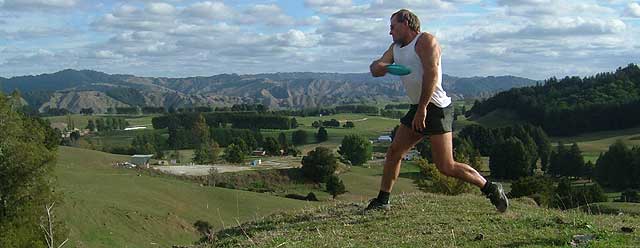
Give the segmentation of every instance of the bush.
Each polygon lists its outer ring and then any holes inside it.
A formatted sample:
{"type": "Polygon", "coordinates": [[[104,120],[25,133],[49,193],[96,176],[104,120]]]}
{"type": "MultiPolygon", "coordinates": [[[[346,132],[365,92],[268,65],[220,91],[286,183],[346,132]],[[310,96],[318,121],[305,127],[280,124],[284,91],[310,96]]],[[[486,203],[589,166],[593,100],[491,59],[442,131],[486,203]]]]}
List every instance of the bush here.
{"type": "Polygon", "coordinates": [[[342,126],[345,128],[354,128],[355,126],[355,125],[352,121],[348,121],[342,126]]]}
{"type": "Polygon", "coordinates": [[[263,144],[264,151],[269,155],[273,156],[274,155],[281,155],[280,152],[280,145],[276,139],[272,137],[267,137],[265,140],[265,142],[263,144]]]}
{"type": "Polygon", "coordinates": [[[456,195],[464,193],[469,193],[473,191],[474,187],[468,183],[458,179],[451,177],[446,176],[440,173],[434,164],[429,164],[426,160],[422,159],[418,159],[416,164],[420,167],[421,175],[423,178],[418,181],[418,186],[423,190],[428,192],[437,193],[448,195],[456,195]]]}
{"type": "Polygon", "coordinates": [[[541,176],[532,176],[523,178],[522,178],[514,182],[511,186],[511,190],[509,193],[509,198],[528,197],[533,198],[539,206],[549,206],[553,197],[554,193],[553,181],[549,178],[541,176]]]}
{"type": "Polygon", "coordinates": [[[306,144],[308,139],[308,135],[306,131],[302,130],[296,130],[296,131],[292,133],[292,141],[294,145],[302,145],[306,144]]]}
{"type": "Polygon", "coordinates": [[[346,189],[344,183],[335,175],[331,175],[328,179],[326,185],[326,190],[333,196],[334,200],[338,195],[346,193],[346,189]]]}
{"type": "Polygon", "coordinates": [[[353,135],[348,135],[343,138],[342,143],[339,149],[338,153],[346,158],[354,165],[361,165],[367,162],[371,158],[373,149],[371,144],[368,139],[362,136],[351,134],[353,135]]]}
{"type": "Polygon", "coordinates": [[[316,147],[315,150],[309,152],[308,155],[303,157],[302,162],[302,167],[301,169],[305,178],[318,183],[321,182],[325,182],[335,171],[337,167],[337,159],[331,150],[325,147],[316,147]]]}
{"type": "Polygon", "coordinates": [[[637,190],[629,189],[628,189],[623,192],[622,193],[620,197],[617,201],[622,202],[631,202],[640,203],[640,195],[637,190]]]}
{"type": "Polygon", "coordinates": [[[555,197],[552,202],[552,206],[558,208],[563,209],[567,209],[574,208],[579,206],[597,202],[606,202],[608,199],[603,190],[597,183],[589,186],[576,187],[572,187],[570,181],[567,179],[563,179],[558,185],[555,191],[555,197]]]}
{"type": "Polygon", "coordinates": [[[316,140],[319,142],[323,142],[328,140],[328,134],[325,128],[324,127],[320,127],[316,135],[316,140]]]}
{"type": "Polygon", "coordinates": [[[225,153],[224,159],[228,162],[233,163],[241,163],[244,159],[244,155],[243,151],[239,147],[234,144],[231,144],[226,148],[225,153]]]}

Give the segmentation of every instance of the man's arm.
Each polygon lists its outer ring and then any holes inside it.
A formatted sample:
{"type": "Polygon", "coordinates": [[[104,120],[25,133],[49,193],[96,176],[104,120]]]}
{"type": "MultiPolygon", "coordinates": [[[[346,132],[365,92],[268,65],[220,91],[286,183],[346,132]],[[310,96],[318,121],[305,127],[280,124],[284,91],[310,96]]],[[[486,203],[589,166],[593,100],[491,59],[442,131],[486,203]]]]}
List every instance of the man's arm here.
{"type": "Polygon", "coordinates": [[[418,110],[414,119],[413,128],[420,131],[425,127],[426,109],[430,101],[432,95],[437,85],[438,74],[438,70],[440,59],[440,47],[435,37],[429,34],[425,33],[418,39],[416,46],[416,52],[422,63],[423,71],[422,86],[422,90],[418,107],[418,110]]]}
{"type": "Polygon", "coordinates": [[[373,77],[379,77],[383,76],[387,73],[387,69],[386,66],[392,64],[393,62],[393,43],[389,48],[383,55],[380,59],[373,61],[371,65],[370,66],[370,70],[373,77]]]}

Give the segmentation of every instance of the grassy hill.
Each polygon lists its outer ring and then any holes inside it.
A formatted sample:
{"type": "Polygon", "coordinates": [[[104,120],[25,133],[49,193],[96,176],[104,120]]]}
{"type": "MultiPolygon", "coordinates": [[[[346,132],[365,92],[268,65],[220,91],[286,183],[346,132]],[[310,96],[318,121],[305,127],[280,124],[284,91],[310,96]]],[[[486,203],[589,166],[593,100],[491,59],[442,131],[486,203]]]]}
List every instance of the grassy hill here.
{"type": "Polygon", "coordinates": [[[55,174],[57,178],[56,191],[63,192],[63,201],[56,205],[59,218],[64,220],[70,230],[69,236],[72,247],[168,247],[175,244],[189,244],[198,239],[199,235],[192,225],[198,220],[208,221],[217,229],[228,227],[285,209],[309,207],[311,203],[250,192],[200,186],[196,184],[175,179],[140,174],[134,170],[113,168],[111,163],[128,160],[128,156],[120,156],[89,150],[65,147],[60,147],[55,174]]]}
{"type": "Polygon", "coordinates": [[[333,206],[324,206],[309,208],[299,211],[278,214],[234,228],[224,230],[217,233],[218,240],[217,245],[221,247],[235,247],[239,246],[254,247],[523,247],[535,247],[568,246],[574,235],[594,235],[589,244],[595,247],[627,247],[640,243],[640,237],[637,233],[640,223],[640,218],[629,215],[592,215],[575,211],[561,211],[536,207],[526,200],[512,200],[512,208],[505,214],[498,214],[486,199],[476,195],[446,196],[422,193],[415,193],[397,196],[393,200],[394,208],[389,212],[377,212],[363,214],[361,210],[365,203],[336,202],[333,206]],[[621,231],[621,227],[632,227],[636,233],[626,233],[621,231]]]}

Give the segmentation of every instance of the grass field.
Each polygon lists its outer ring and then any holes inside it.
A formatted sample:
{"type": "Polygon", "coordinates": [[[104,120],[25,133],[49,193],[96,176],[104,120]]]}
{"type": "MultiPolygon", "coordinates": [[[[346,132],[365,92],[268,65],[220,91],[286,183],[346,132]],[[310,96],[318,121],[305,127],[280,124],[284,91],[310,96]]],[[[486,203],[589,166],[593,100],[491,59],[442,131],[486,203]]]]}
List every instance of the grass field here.
{"type": "Polygon", "coordinates": [[[217,229],[236,225],[240,222],[252,220],[280,210],[302,208],[312,203],[250,192],[200,186],[194,183],[168,178],[140,174],[134,170],[113,168],[111,164],[116,161],[128,160],[128,156],[115,155],[94,151],[60,146],[58,163],[55,172],[57,179],[57,191],[62,192],[64,200],[56,207],[60,218],[65,220],[70,230],[69,239],[72,247],[169,247],[175,244],[189,244],[200,238],[193,226],[194,221],[201,220],[208,221],[217,229]]]}
{"type": "Polygon", "coordinates": [[[592,215],[579,211],[562,211],[537,207],[528,200],[513,200],[509,212],[499,215],[485,198],[474,195],[449,196],[421,193],[411,193],[397,196],[393,202],[392,210],[388,212],[362,213],[363,203],[337,202],[333,205],[325,205],[300,211],[291,211],[272,216],[260,221],[245,224],[240,228],[227,229],[217,233],[219,239],[215,247],[569,247],[574,235],[588,235],[593,239],[581,247],[632,247],[640,243],[640,235],[621,231],[622,226],[637,229],[640,225],[640,218],[629,215],[592,215]]]}
{"type": "Polygon", "coordinates": [[[629,147],[636,146],[640,146],[640,139],[637,138],[640,136],[640,127],[635,127],[635,128],[607,131],[595,132],[578,135],[579,136],[570,137],[552,138],[553,142],[563,142],[569,145],[576,141],[585,156],[585,160],[589,160],[595,163],[600,153],[608,150],[609,146],[618,140],[623,141],[629,147]]]}
{"type": "MultiPolygon", "coordinates": [[[[320,244],[334,246],[385,246],[390,245],[411,246],[428,243],[437,246],[476,246],[484,247],[529,245],[534,246],[565,245],[571,234],[590,231],[602,236],[594,243],[603,246],[614,246],[639,239],[631,239],[613,232],[616,223],[607,217],[534,208],[525,204],[516,204],[516,212],[511,215],[497,216],[490,212],[487,201],[474,196],[454,197],[419,194],[412,180],[420,170],[411,162],[405,162],[394,190],[393,201],[400,201],[401,212],[391,214],[396,217],[392,219],[387,215],[375,215],[371,217],[348,217],[347,213],[356,211],[355,204],[362,204],[377,194],[382,170],[381,161],[370,162],[367,167],[354,167],[340,176],[349,192],[338,197],[334,207],[317,207],[327,203],[311,203],[251,192],[200,186],[191,182],[160,176],[151,176],[131,170],[113,168],[110,163],[129,160],[129,156],[121,156],[74,148],[60,147],[58,165],[56,172],[58,189],[63,193],[64,201],[58,204],[59,216],[68,222],[72,247],[165,247],[177,244],[190,244],[200,237],[191,225],[198,220],[209,221],[218,231],[246,221],[260,220],[263,216],[284,210],[284,220],[273,217],[266,221],[276,220],[281,224],[269,223],[266,230],[247,225],[247,229],[256,240],[248,241],[239,235],[223,238],[223,244],[235,244],[265,246],[293,247],[320,244]],[[544,214],[591,223],[598,228],[586,231],[583,227],[550,224],[544,214]],[[320,219],[327,217],[327,222],[288,222],[290,218],[301,218],[289,209],[313,209],[303,218],[320,219]],[[417,240],[404,240],[386,236],[381,233],[385,227],[396,227],[399,232],[414,235],[417,240]],[[321,234],[319,243],[300,234],[305,227],[321,234]],[[473,243],[468,239],[486,228],[487,242],[473,243]],[[495,225],[513,226],[515,233],[511,240],[498,232],[505,231],[495,225]],[[330,240],[325,237],[332,229],[345,233],[330,240]],[[283,232],[280,225],[286,225],[293,228],[283,232]],[[417,195],[402,200],[402,194],[417,195]],[[419,229],[429,233],[415,236],[419,229]],[[450,235],[448,239],[442,240],[443,235],[450,235]],[[450,213],[440,209],[454,209],[450,213]],[[559,232],[552,232],[551,228],[558,228],[559,232]],[[425,243],[401,243],[405,241],[425,243]],[[410,215],[417,216],[415,222],[410,215]]],[[[322,117],[296,117],[301,129],[308,131],[310,144],[299,147],[305,154],[319,145],[336,150],[345,135],[359,134],[371,139],[388,134],[399,122],[395,119],[359,114],[339,114],[322,117]],[[315,144],[316,129],[310,126],[314,120],[354,121],[356,128],[327,128],[330,140],[315,144]]],[[[599,153],[607,150],[609,145],[619,138],[631,145],[640,145],[640,128],[593,133],[567,138],[553,138],[554,142],[561,140],[566,143],[577,141],[588,160],[594,161],[599,153]]],[[[153,130],[123,132],[119,131],[105,136],[89,137],[97,147],[108,145],[129,145],[135,135],[153,130]]],[[[472,121],[462,119],[455,124],[461,126],[477,122],[492,125],[506,125],[510,120],[500,120],[502,114],[497,113],[472,121]]],[[[323,201],[331,197],[323,190],[293,185],[291,193],[305,194],[312,190],[323,201]]],[[[138,118],[126,118],[133,125],[151,125],[151,115],[138,118]]],[[[277,137],[280,132],[285,132],[290,140],[293,130],[262,130],[264,137],[277,137]]],[[[601,209],[631,209],[636,206],[603,203],[601,209]]],[[[180,150],[183,162],[191,160],[193,150],[180,150]]],[[[90,118],[74,114],[76,126],[90,118]]],[[[629,219],[630,223],[638,226],[638,219],[629,219]]],[[[60,117],[65,123],[67,117],[60,117]]]]}
{"type": "Polygon", "coordinates": [[[152,118],[159,115],[94,115],[90,116],[77,114],[66,116],[61,116],[45,117],[44,119],[48,120],[52,123],[61,122],[70,125],[69,118],[76,128],[80,129],[84,129],[88,124],[88,120],[92,119],[94,120],[100,118],[114,117],[119,118],[125,118],[126,121],[129,122],[130,126],[145,126],[152,129],[152,118]]]}

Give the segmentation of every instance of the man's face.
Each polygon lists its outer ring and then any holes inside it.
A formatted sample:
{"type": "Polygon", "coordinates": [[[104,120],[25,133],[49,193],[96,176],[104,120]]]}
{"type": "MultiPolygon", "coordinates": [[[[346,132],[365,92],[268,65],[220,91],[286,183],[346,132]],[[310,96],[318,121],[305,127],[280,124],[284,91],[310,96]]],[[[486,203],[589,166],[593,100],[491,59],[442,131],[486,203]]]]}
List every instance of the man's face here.
{"type": "Polygon", "coordinates": [[[398,22],[396,17],[395,16],[391,18],[390,31],[390,35],[392,35],[393,41],[395,43],[402,43],[404,39],[404,37],[408,28],[408,25],[404,22],[398,22]]]}

